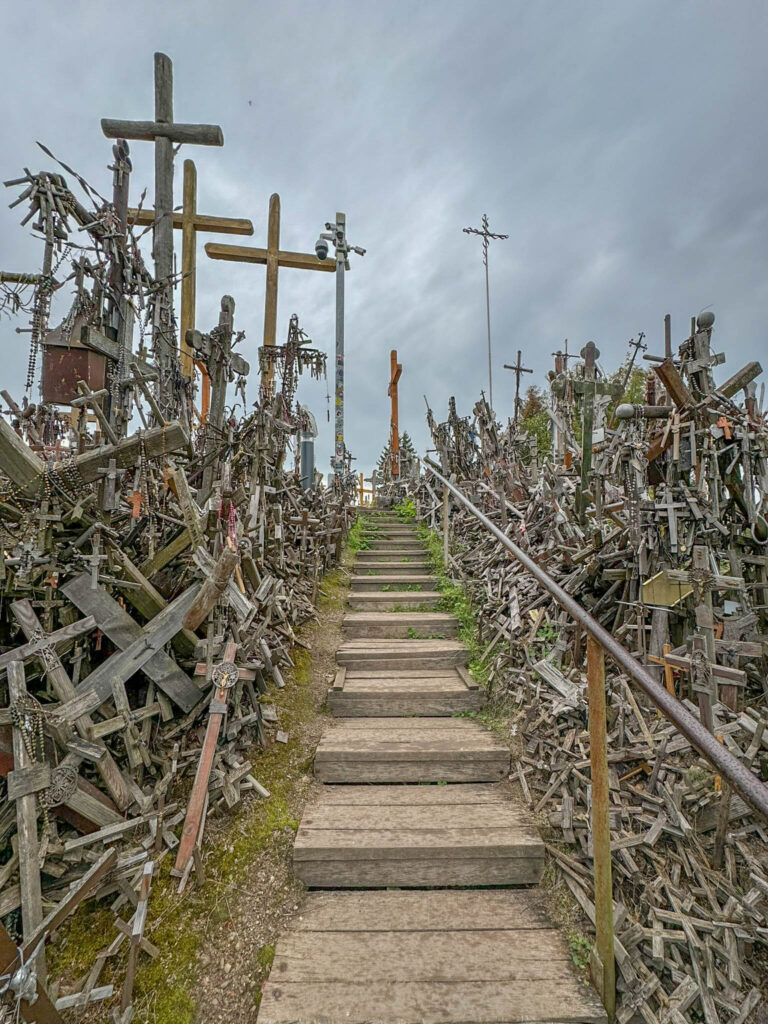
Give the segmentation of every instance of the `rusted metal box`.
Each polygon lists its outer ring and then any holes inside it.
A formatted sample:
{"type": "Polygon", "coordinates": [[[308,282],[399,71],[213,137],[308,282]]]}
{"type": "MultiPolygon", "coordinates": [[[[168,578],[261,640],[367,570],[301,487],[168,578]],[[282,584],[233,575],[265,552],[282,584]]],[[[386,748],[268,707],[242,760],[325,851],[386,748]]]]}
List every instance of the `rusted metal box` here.
{"type": "Polygon", "coordinates": [[[66,332],[63,324],[48,333],[43,342],[42,377],[42,402],[68,405],[79,396],[76,383],[82,379],[94,391],[103,389],[106,379],[106,357],[81,343],[79,339],[86,318],[78,315],[66,332]]]}
{"type": "Polygon", "coordinates": [[[73,343],[70,347],[44,344],[42,366],[42,399],[44,403],[69,404],[78,397],[77,382],[83,379],[94,392],[105,387],[106,377],[106,358],[88,348],[77,346],[73,343]]]}

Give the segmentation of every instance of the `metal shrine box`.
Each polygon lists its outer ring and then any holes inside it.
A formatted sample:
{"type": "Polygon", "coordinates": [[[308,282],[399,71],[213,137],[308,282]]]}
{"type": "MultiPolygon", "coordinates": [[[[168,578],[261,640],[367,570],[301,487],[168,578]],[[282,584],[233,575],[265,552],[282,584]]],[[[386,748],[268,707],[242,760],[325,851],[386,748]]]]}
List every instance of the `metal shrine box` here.
{"type": "Polygon", "coordinates": [[[83,345],[79,340],[82,328],[85,324],[85,317],[77,317],[67,335],[65,344],[63,324],[47,334],[43,342],[42,375],[42,402],[68,405],[78,396],[77,382],[83,379],[93,391],[103,389],[106,379],[106,357],[83,345]]]}

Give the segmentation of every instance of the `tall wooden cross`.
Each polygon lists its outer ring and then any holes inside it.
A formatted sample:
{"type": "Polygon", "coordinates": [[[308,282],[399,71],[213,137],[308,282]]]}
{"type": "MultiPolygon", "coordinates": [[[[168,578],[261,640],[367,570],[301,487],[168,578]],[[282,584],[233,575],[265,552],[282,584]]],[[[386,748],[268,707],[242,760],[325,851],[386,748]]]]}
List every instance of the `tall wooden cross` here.
{"type": "MultiPolygon", "coordinates": [[[[280,196],[275,193],[270,198],[266,249],[209,242],[205,247],[206,254],[212,259],[259,264],[267,266],[263,342],[264,346],[276,344],[278,282],[279,266],[334,273],[336,269],[336,260],[321,261],[313,253],[300,253],[280,250],[280,196]]],[[[271,377],[273,370],[271,365],[266,374],[271,377]]]]}
{"type": "Polygon", "coordinates": [[[582,441],[581,480],[577,492],[577,505],[580,516],[583,520],[589,502],[588,493],[590,483],[589,479],[592,465],[594,420],[595,416],[595,397],[609,395],[616,400],[621,394],[620,385],[598,381],[596,364],[601,352],[591,340],[581,351],[581,356],[584,361],[584,376],[582,380],[574,381],[574,391],[582,396],[582,441]]]}
{"type": "Polygon", "coordinates": [[[521,361],[521,351],[518,349],[516,365],[504,364],[504,368],[513,371],[515,375],[514,422],[517,426],[519,415],[520,402],[519,397],[521,375],[524,373],[532,373],[533,370],[523,367],[521,361]]]}
{"type": "Polygon", "coordinates": [[[391,465],[393,478],[399,476],[399,421],[398,398],[398,384],[402,371],[402,366],[397,360],[397,350],[391,350],[390,357],[391,368],[388,395],[391,400],[391,465]]]}
{"type": "MultiPolygon", "coordinates": [[[[196,236],[198,232],[242,235],[249,236],[254,234],[253,223],[248,219],[232,218],[202,215],[197,213],[197,173],[195,164],[190,158],[184,161],[183,196],[182,210],[173,213],[173,227],[182,231],[182,271],[180,327],[180,345],[182,372],[190,378],[193,371],[194,355],[186,339],[187,331],[195,329],[196,285],[196,236]]],[[[129,219],[139,226],[155,225],[155,211],[130,209],[128,213],[129,219]]],[[[197,364],[203,375],[203,419],[205,420],[210,400],[210,383],[204,366],[197,364]]]]}
{"type": "Polygon", "coordinates": [[[102,129],[106,137],[155,142],[155,194],[153,228],[153,254],[156,279],[160,290],[156,299],[153,338],[155,358],[159,372],[157,385],[159,403],[164,412],[173,409],[174,399],[171,384],[176,353],[176,344],[173,326],[173,209],[174,143],[223,146],[223,133],[218,125],[175,123],[173,119],[173,85],[172,62],[164,53],[154,53],[155,120],[147,122],[101,119],[102,129]]]}

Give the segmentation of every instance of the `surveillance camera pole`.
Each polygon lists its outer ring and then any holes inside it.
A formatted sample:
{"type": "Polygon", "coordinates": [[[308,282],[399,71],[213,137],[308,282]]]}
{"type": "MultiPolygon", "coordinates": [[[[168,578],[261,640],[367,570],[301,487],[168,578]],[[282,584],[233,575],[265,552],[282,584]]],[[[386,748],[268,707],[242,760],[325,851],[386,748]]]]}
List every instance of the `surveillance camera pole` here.
{"type": "Polygon", "coordinates": [[[337,478],[341,477],[344,471],[345,454],[344,429],[344,275],[350,266],[348,256],[351,251],[364,256],[365,250],[359,247],[349,245],[346,238],[346,215],[337,211],[335,223],[326,223],[326,232],[320,234],[320,238],[334,243],[336,264],[336,315],[335,336],[336,346],[335,369],[335,409],[334,432],[334,456],[332,460],[332,467],[337,478]]]}

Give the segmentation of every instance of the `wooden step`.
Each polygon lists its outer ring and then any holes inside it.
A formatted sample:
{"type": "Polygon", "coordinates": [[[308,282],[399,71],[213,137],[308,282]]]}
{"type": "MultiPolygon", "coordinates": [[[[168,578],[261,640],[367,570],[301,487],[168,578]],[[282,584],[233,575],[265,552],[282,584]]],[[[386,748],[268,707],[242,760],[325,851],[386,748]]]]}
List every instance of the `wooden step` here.
{"type": "Polygon", "coordinates": [[[364,666],[378,670],[427,668],[465,666],[469,661],[469,653],[464,645],[453,639],[443,640],[357,639],[343,641],[336,655],[337,664],[348,668],[364,666]]]}
{"type": "Polygon", "coordinates": [[[464,712],[478,710],[484,702],[484,695],[464,667],[416,667],[384,670],[367,667],[364,662],[356,667],[340,667],[328,696],[328,707],[333,716],[343,718],[389,718],[410,716],[431,717],[447,717],[464,712]]]}
{"type": "Polygon", "coordinates": [[[365,611],[346,613],[343,622],[343,634],[350,638],[399,638],[426,639],[437,636],[441,637],[456,636],[458,629],[458,622],[453,615],[443,612],[404,612],[365,611]]]}
{"type": "Polygon", "coordinates": [[[438,606],[443,596],[440,592],[426,590],[424,591],[380,591],[350,592],[348,599],[348,604],[351,609],[359,611],[382,610],[424,610],[434,608],[438,606]]]}
{"type": "Polygon", "coordinates": [[[455,718],[356,718],[338,720],[327,727],[316,752],[314,766],[316,779],[326,783],[348,783],[496,782],[509,772],[510,756],[508,749],[486,729],[474,722],[455,718]]]}
{"type": "Polygon", "coordinates": [[[433,590],[436,581],[432,575],[404,575],[400,574],[386,575],[377,573],[376,575],[355,575],[351,577],[351,590],[353,594],[357,592],[382,591],[386,586],[392,594],[416,594],[420,592],[433,590]],[[408,589],[416,586],[422,587],[421,591],[408,589]]]}
{"type": "Polygon", "coordinates": [[[566,941],[547,919],[537,894],[524,891],[470,891],[310,893],[290,932],[278,941],[272,971],[264,986],[257,1024],[350,1024],[420,1022],[424,1024],[454,1024],[472,1022],[487,1024],[607,1024],[607,1017],[594,991],[574,969],[566,941]]]}
{"type": "Polygon", "coordinates": [[[358,550],[356,558],[356,564],[368,563],[372,563],[384,561],[394,562],[406,560],[411,561],[419,560],[426,562],[426,554],[423,547],[410,549],[399,546],[377,550],[358,550]]]}
{"type": "Polygon", "coordinates": [[[396,561],[372,561],[356,562],[355,571],[358,576],[367,575],[372,578],[378,575],[423,576],[428,574],[430,569],[429,563],[424,559],[411,559],[405,560],[401,559],[396,561]]]}
{"type": "Polygon", "coordinates": [[[452,786],[324,786],[316,802],[306,808],[294,843],[294,867],[297,877],[309,887],[336,888],[483,886],[535,884],[540,880],[544,865],[544,845],[521,807],[507,800],[497,784],[452,786]]]}

